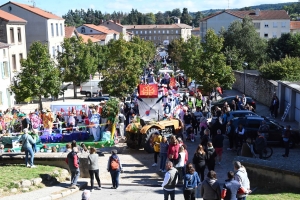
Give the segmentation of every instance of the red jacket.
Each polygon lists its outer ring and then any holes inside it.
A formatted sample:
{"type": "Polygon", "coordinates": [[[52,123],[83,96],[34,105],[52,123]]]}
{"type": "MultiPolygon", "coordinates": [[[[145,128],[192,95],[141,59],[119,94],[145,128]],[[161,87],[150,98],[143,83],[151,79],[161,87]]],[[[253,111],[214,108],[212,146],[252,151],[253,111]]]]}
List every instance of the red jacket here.
{"type": "Polygon", "coordinates": [[[172,156],[173,154],[173,159],[177,159],[178,157],[179,149],[180,145],[179,144],[175,145],[174,144],[170,144],[168,150],[168,151],[167,155],[169,159],[171,154],[172,156]]]}

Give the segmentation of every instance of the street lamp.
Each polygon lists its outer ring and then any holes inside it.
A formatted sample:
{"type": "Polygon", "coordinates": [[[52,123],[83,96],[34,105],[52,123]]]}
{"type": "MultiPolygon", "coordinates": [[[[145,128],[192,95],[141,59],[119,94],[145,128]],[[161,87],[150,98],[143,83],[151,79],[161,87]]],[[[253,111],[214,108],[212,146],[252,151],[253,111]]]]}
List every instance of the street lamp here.
{"type": "Polygon", "coordinates": [[[245,91],[246,79],[246,74],[245,70],[247,69],[248,64],[249,63],[245,62],[243,64],[244,68],[243,66],[244,72],[244,93],[245,95],[245,91]]]}

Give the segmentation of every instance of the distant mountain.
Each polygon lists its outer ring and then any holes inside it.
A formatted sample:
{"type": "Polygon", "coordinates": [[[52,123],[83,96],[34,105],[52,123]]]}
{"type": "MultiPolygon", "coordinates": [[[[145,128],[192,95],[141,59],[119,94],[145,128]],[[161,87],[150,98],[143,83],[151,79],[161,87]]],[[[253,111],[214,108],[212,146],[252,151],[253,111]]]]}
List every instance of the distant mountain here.
{"type": "MultiPolygon", "coordinates": [[[[284,6],[288,6],[292,4],[299,3],[297,2],[289,2],[285,3],[271,4],[264,4],[252,6],[250,6],[250,9],[255,9],[257,8],[261,10],[279,10],[283,9],[284,6]]],[[[205,16],[209,15],[216,12],[222,11],[225,9],[212,9],[208,10],[204,10],[200,12],[205,16]]],[[[232,10],[239,10],[244,8],[236,8],[234,9],[229,9],[232,10]]],[[[191,13],[190,13],[191,15],[193,14],[191,13]]]]}

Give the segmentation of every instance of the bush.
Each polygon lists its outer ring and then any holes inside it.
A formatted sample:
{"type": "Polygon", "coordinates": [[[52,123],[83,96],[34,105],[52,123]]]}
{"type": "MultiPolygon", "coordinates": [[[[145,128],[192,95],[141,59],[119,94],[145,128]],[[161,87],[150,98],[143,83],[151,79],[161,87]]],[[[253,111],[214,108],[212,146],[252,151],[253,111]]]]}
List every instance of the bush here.
{"type": "Polygon", "coordinates": [[[296,57],[288,57],[284,58],[279,61],[273,61],[265,64],[261,66],[259,70],[262,76],[263,77],[267,79],[277,80],[288,81],[299,81],[300,79],[300,58],[296,57]]]}

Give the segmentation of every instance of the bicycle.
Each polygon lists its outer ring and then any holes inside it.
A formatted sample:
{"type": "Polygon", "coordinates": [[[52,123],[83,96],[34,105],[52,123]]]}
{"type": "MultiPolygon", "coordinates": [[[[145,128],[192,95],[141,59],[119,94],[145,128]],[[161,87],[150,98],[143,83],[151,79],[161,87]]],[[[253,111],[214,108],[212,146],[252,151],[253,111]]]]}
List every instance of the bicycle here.
{"type": "MultiPolygon", "coordinates": [[[[249,149],[248,148],[248,152],[250,151],[252,155],[252,157],[257,158],[258,158],[259,153],[255,151],[255,146],[253,142],[251,141],[253,140],[248,140],[242,144],[246,144],[249,149]]],[[[262,151],[262,159],[266,159],[270,158],[273,154],[273,150],[272,147],[268,146],[266,146],[262,151]]],[[[241,152],[242,152],[243,145],[239,145],[237,149],[237,156],[241,156],[241,152]]]]}

